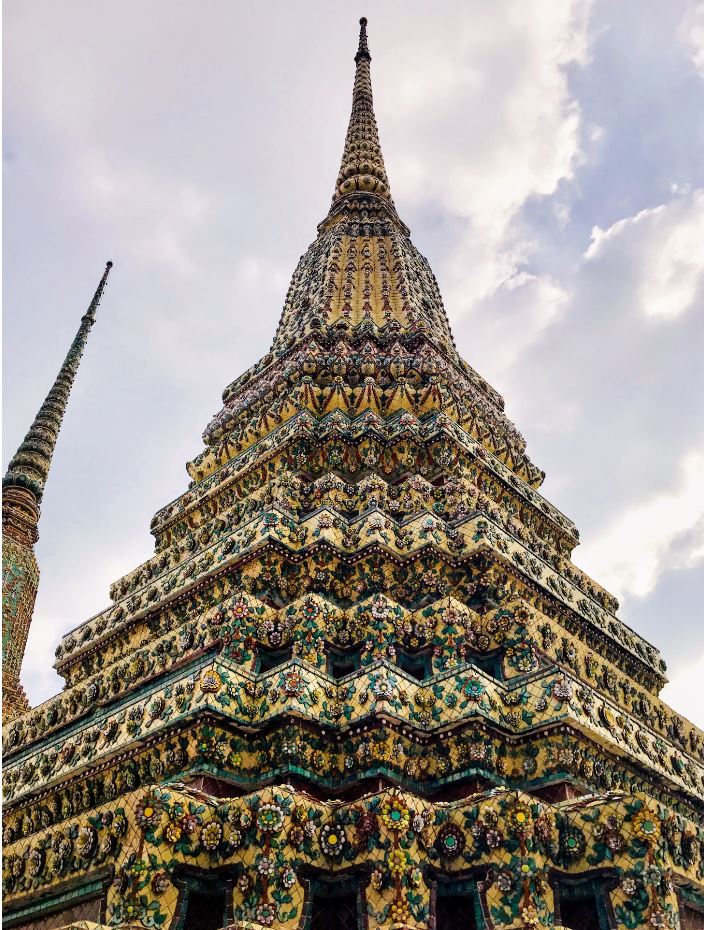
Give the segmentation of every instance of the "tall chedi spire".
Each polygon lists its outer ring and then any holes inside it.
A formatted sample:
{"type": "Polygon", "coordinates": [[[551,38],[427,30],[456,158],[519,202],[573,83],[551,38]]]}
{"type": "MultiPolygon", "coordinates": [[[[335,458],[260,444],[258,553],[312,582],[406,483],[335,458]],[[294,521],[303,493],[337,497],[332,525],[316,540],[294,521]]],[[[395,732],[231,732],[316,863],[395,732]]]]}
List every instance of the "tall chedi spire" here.
{"type": "Polygon", "coordinates": [[[372,109],[366,24],[362,23],[350,124],[332,206],[295,270],[272,350],[224,390],[222,407],[204,433],[205,448],[188,464],[191,485],[152,518],[155,553],[112,585],[107,607],[63,636],[54,666],[66,682],[61,693],[12,721],[4,732],[3,917],[9,927],[193,930],[490,930],[651,930],[655,927],[701,928],[704,905],[704,735],[661,701],[666,666],[655,648],[621,621],[616,600],[572,562],[576,526],[537,491],[543,474],[532,464],[498,394],[458,355],[434,276],[393,206],[372,109]]]}
{"type": "MultiPolygon", "coordinates": [[[[355,408],[361,413],[376,394],[369,380],[373,354],[385,345],[394,357],[394,369],[403,375],[395,403],[400,406],[407,390],[403,368],[414,378],[413,369],[400,355],[417,349],[423,368],[439,383],[441,369],[448,370],[447,387],[430,388],[425,407],[450,391],[454,403],[462,405],[488,443],[507,463],[537,487],[544,474],[526,458],[524,440],[503,412],[503,401],[499,394],[458,355],[437,282],[427,260],[413,245],[408,227],[400,219],[393,203],[374,113],[366,19],[362,17],[355,69],[351,114],[330,211],[318,227],[318,235],[299,262],[291,280],[271,354],[226,389],[223,396],[224,406],[203,433],[209,450],[189,464],[189,472],[196,481],[223,463],[237,446],[233,437],[240,407],[251,409],[253,393],[259,388],[269,397],[268,374],[282,354],[294,359],[304,353],[310,376],[317,357],[329,357],[330,350],[343,338],[368,357],[358,371],[369,386],[355,408]]],[[[277,403],[293,411],[296,398],[282,395],[277,403]]]]}
{"type": "Polygon", "coordinates": [[[363,17],[355,63],[352,109],[330,211],[318,228],[318,237],[301,259],[291,281],[273,349],[278,352],[314,334],[318,340],[332,339],[344,332],[359,336],[373,334],[397,337],[407,333],[433,333],[433,339],[454,356],[454,342],[435,278],[425,258],[413,246],[407,226],[400,220],[392,200],[374,112],[366,22],[363,17]]]}
{"type": "Polygon", "coordinates": [[[54,383],[38,412],[30,429],[10,462],[2,483],[3,580],[2,599],[3,618],[2,629],[2,648],[3,670],[2,677],[3,719],[9,719],[28,707],[20,681],[20,671],[33,612],[39,577],[39,571],[33,547],[37,540],[40,506],[57,440],[71,390],[112,264],[108,262],[102,277],[54,383]]]}

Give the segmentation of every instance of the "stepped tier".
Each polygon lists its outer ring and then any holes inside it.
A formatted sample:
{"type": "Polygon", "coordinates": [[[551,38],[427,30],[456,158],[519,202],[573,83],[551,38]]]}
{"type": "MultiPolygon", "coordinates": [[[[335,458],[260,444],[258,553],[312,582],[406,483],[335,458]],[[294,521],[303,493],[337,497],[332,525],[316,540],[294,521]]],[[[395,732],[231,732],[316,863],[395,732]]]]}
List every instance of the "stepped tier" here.
{"type": "Polygon", "coordinates": [[[245,383],[232,386],[224,393],[225,406],[203,433],[209,448],[188,465],[189,474],[197,482],[201,482],[243,451],[257,442],[274,428],[304,410],[320,416],[338,409],[352,418],[369,410],[385,419],[401,409],[421,419],[440,411],[463,428],[514,473],[533,488],[539,486],[544,476],[525,455],[525,442],[503,412],[503,403],[488,390],[477,374],[450,362],[426,339],[415,337],[409,346],[396,339],[384,348],[366,337],[358,346],[338,340],[327,351],[318,339],[312,339],[249,377],[245,383]]]}
{"type": "Polygon", "coordinates": [[[286,784],[236,797],[226,797],[176,783],[167,787],[155,785],[127,792],[119,801],[96,805],[91,822],[71,817],[59,831],[42,831],[27,858],[19,843],[7,844],[8,885],[20,903],[72,880],[74,891],[63,896],[78,915],[109,922],[109,926],[162,926],[183,919],[188,874],[218,871],[225,921],[239,928],[296,928],[321,898],[329,906],[324,884],[338,875],[354,879],[358,889],[353,898],[376,926],[426,927],[447,883],[464,878],[465,909],[487,916],[492,927],[556,926],[552,918],[561,895],[584,874],[609,892],[608,912],[623,927],[668,926],[662,921],[683,912],[680,889],[700,883],[697,826],[685,818],[669,819],[667,809],[645,795],[601,794],[553,804],[505,788],[470,794],[456,801],[435,802],[410,792],[386,787],[349,800],[322,800],[286,784]],[[85,878],[93,879],[81,899],[74,889],[85,878]],[[473,894],[467,875],[484,874],[473,894]]]}
{"type": "MultiPolygon", "coordinates": [[[[531,648],[530,620],[522,607],[498,610],[484,619],[451,600],[411,616],[381,594],[346,615],[321,598],[309,597],[278,615],[256,600],[240,598],[231,609],[220,605],[204,624],[203,617],[132,656],[104,689],[96,679],[68,698],[69,710],[81,725],[80,732],[56,721],[52,740],[7,747],[6,798],[14,812],[44,797],[48,810],[56,807],[56,788],[64,802],[73,795],[72,785],[99,771],[108,772],[116,754],[137,759],[150,743],[150,758],[162,758],[167,738],[206,719],[240,733],[237,753],[250,756],[247,764],[232,770],[230,756],[222,757],[222,774],[238,783],[265,782],[282,771],[263,768],[259,753],[265,744],[282,766],[280,740],[300,723],[300,752],[289,759],[292,773],[304,771],[309,779],[340,788],[374,772],[374,756],[365,754],[366,732],[396,731],[399,749],[391,767],[394,777],[429,791],[467,776],[467,767],[494,782],[498,775],[525,788],[566,777],[591,790],[644,785],[657,794],[659,781],[691,805],[704,787],[701,745],[695,733],[686,751],[600,689],[531,648]],[[306,765],[305,745],[319,744],[321,733],[347,742],[323,762],[306,765]],[[511,744],[516,755],[513,765],[501,764],[501,744],[511,744]],[[261,661],[280,663],[268,673],[255,671],[261,661]],[[267,735],[256,747],[246,748],[255,731],[267,735]],[[395,660],[415,657],[409,672],[395,660]],[[570,743],[576,748],[571,757],[559,751],[570,743]]],[[[200,769],[198,753],[181,756],[175,768],[162,764],[160,770],[169,777],[200,769]]],[[[99,777],[92,793],[117,792],[120,782],[99,777]]]]}
{"type": "MultiPolygon", "coordinates": [[[[321,422],[305,414],[272,431],[267,440],[232,463],[232,473],[222,470],[207,499],[192,499],[160,515],[158,537],[162,547],[155,557],[112,587],[116,605],[65,638],[57,655],[57,668],[73,682],[87,652],[98,650],[119,631],[155,613],[190,590],[222,575],[245,558],[269,546],[285,547],[296,561],[324,543],[339,550],[341,558],[353,561],[374,546],[395,562],[422,563],[431,572],[433,558],[438,559],[436,585],[468,585],[472,577],[445,577],[474,552],[488,550],[564,609],[575,613],[595,637],[593,648],[608,654],[653,692],[662,685],[664,667],[656,650],[614,617],[615,601],[568,561],[568,523],[550,508],[533,507],[533,501],[514,492],[512,508],[503,484],[484,472],[485,459],[476,453],[482,448],[446,417],[430,425],[398,413],[391,424],[367,416],[351,423],[339,411],[321,422]],[[356,514],[324,505],[305,490],[309,484],[350,486],[353,475],[370,487],[369,505],[356,514]],[[387,488],[385,509],[379,488],[387,488]]],[[[314,579],[299,577],[295,594],[316,588],[314,579]]],[[[411,590],[403,597],[412,605],[422,594],[411,590]]],[[[275,595],[280,602],[288,593],[280,589],[275,595]]],[[[330,595],[341,597],[333,584],[330,595]]]]}

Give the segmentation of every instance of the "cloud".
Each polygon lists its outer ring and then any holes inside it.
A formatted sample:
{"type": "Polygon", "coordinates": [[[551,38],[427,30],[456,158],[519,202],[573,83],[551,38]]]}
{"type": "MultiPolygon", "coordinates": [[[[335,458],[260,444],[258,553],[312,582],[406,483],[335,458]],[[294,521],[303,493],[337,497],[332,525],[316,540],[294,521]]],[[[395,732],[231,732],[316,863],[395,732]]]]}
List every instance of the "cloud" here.
{"type": "MultiPolygon", "coordinates": [[[[394,133],[401,156],[391,173],[393,189],[399,200],[419,206],[429,202],[460,221],[451,253],[443,256],[443,290],[453,318],[477,308],[479,303],[501,290],[501,297],[527,284],[526,299],[530,301],[537,282],[522,275],[536,245],[513,226],[518,214],[531,198],[553,195],[561,181],[572,178],[583,157],[580,105],[569,89],[568,68],[588,63],[588,24],[591,2],[575,0],[564,4],[531,3],[522,5],[520,16],[511,4],[484,5],[480,18],[454,12],[424,39],[422,74],[433,74],[434,80],[421,79],[412,51],[418,36],[400,37],[385,66],[399,75],[400,102],[394,133]],[[425,126],[422,134],[415,131],[419,121],[425,126]]],[[[547,279],[540,287],[550,290],[555,284],[547,279]]]]}
{"type": "Polygon", "coordinates": [[[668,676],[674,680],[687,665],[691,664],[695,657],[704,654],[704,628],[701,623],[701,604],[704,598],[704,573],[699,549],[702,527],[701,523],[674,538],[659,557],[659,572],[653,588],[645,597],[627,596],[622,605],[622,614],[630,624],[661,649],[668,665],[668,676]]]}
{"type": "MultiPolygon", "coordinates": [[[[585,158],[580,104],[569,87],[568,69],[588,65],[590,1],[578,0],[564,4],[531,3],[518,17],[511,4],[496,4],[482,9],[482,17],[451,14],[423,42],[423,74],[433,73],[433,81],[422,79],[414,61],[415,34],[408,38],[401,33],[385,67],[397,75],[399,90],[393,140],[401,154],[389,168],[396,200],[411,204],[421,213],[428,203],[445,237],[438,270],[446,306],[459,343],[479,370],[499,380],[522,353],[563,313],[568,292],[552,274],[530,270],[541,243],[521,221],[521,212],[533,199],[554,196],[562,183],[572,179],[585,158]],[[425,127],[422,133],[415,132],[419,121],[425,127]]],[[[559,203],[554,212],[558,224],[569,224],[569,204],[559,203]]]]}
{"type": "Polygon", "coordinates": [[[700,0],[689,0],[680,24],[679,37],[688,50],[695,67],[702,77],[704,77],[704,2],[700,0]]]}
{"type": "Polygon", "coordinates": [[[490,358],[492,377],[505,378],[514,364],[532,345],[540,340],[545,332],[564,312],[569,296],[563,287],[546,275],[539,276],[523,271],[514,271],[485,298],[474,303],[472,312],[459,316],[454,328],[456,338],[462,346],[468,346],[472,357],[480,360],[477,367],[482,368],[482,360],[490,358]]]}
{"type": "Polygon", "coordinates": [[[388,59],[387,67],[399,71],[400,97],[399,136],[421,119],[429,130],[411,146],[403,146],[414,166],[407,190],[401,182],[399,193],[407,200],[438,200],[449,211],[467,217],[481,233],[499,236],[529,196],[552,193],[560,179],[571,175],[579,158],[580,109],[568,86],[567,67],[587,62],[589,1],[577,0],[564,4],[527,3],[518,16],[511,4],[493,4],[479,19],[454,12],[423,43],[424,75],[432,73],[434,80],[420,79],[409,42],[400,41],[388,59]]]}
{"type": "MultiPolygon", "coordinates": [[[[556,312],[545,315],[542,328],[530,320],[536,311],[529,300],[516,308],[516,321],[498,329],[505,307],[495,294],[479,314],[488,340],[481,347],[507,397],[508,408],[528,438],[531,455],[548,473],[543,492],[578,522],[583,542],[575,553],[575,562],[622,599],[620,616],[661,648],[676,677],[690,657],[704,649],[697,607],[701,593],[694,582],[704,562],[704,434],[701,412],[704,381],[701,360],[704,344],[703,256],[701,252],[702,191],[682,185],[667,202],[645,209],[594,232],[574,267],[555,282],[562,295],[556,312]]],[[[467,316],[458,327],[468,345],[467,316]]],[[[678,699],[681,689],[670,692],[678,699]]]]}
{"type": "Polygon", "coordinates": [[[48,631],[69,631],[97,612],[106,603],[105,578],[117,578],[131,570],[150,554],[144,550],[143,541],[137,536],[131,540],[125,539],[116,540],[117,545],[107,553],[96,553],[91,561],[91,571],[81,576],[79,584],[74,575],[75,550],[52,558],[53,567],[61,570],[60,577],[47,585],[40,582],[34,620],[31,626],[22,671],[22,680],[28,694],[33,701],[43,700],[60,690],[63,682],[52,668],[55,658],[55,650],[59,640],[56,635],[47,635],[48,631]],[[116,550],[119,546],[121,552],[118,557],[116,550]]]}
{"type": "Polygon", "coordinates": [[[556,283],[568,295],[537,339],[527,341],[518,330],[507,328],[506,337],[512,346],[520,349],[508,371],[498,371],[511,409],[529,437],[529,448],[548,474],[548,494],[551,473],[560,473],[565,495],[572,502],[585,540],[649,499],[668,492],[678,463],[704,444],[704,430],[699,409],[704,383],[701,363],[704,299],[704,257],[693,243],[679,282],[675,273],[661,273],[661,268],[676,267],[680,244],[694,235],[702,221],[702,192],[697,190],[615,222],[604,231],[596,231],[572,270],[556,283]],[[668,307],[668,315],[653,315],[652,308],[668,307]],[[558,421],[562,442],[551,439],[558,421]],[[549,459],[540,458],[544,449],[549,459]]]}
{"type": "Polygon", "coordinates": [[[690,567],[704,560],[704,447],[686,455],[678,468],[678,481],[672,490],[656,494],[621,512],[599,533],[594,534],[579,550],[579,563],[603,584],[619,596],[630,595],[643,598],[653,590],[661,573],[667,568],[690,567]]]}
{"type": "Polygon", "coordinates": [[[694,722],[699,721],[699,726],[704,719],[704,691],[701,684],[704,679],[704,653],[688,664],[666,685],[661,694],[662,699],[673,707],[677,708],[679,713],[694,722]]]}
{"type": "MultiPolygon", "coordinates": [[[[632,256],[631,264],[638,278],[640,308],[647,316],[672,319],[700,304],[704,295],[704,190],[689,192],[685,187],[681,196],[664,205],[642,210],[635,216],[620,220],[606,230],[595,227],[592,232],[592,240],[585,254],[586,261],[599,261],[617,253],[621,263],[628,255],[632,256]]],[[[680,188],[675,185],[674,193],[680,193],[680,188]]]]}
{"type": "Polygon", "coordinates": [[[196,271],[191,243],[196,235],[205,231],[212,212],[209,194],[191,185],[170,177],[168,172],[152,172],[145,166],[115,165],[106,152],[94,149],[83,153],[72,165],[76,175],[73,181],[79,194],[88,208],[99,214],[107,213],[122,226],[133,231],[128,241],[130,252],[144,262],[154,262],[167,266],[168,270],[181,276],[192,276],[196,271]]]}

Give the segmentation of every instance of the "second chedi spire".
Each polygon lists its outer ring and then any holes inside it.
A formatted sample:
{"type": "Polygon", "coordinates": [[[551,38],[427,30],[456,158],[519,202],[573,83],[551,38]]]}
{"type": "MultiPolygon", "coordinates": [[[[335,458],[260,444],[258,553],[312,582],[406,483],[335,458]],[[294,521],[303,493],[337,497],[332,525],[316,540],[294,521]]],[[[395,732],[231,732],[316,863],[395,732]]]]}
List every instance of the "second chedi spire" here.
{"type": "Polygon", "coordinates": [[[41,503],[59,433],[73,384],[113,262],[107,262],[104,272],[88,308],[81,321],[67,355],[55,380],[24,439],[10,462],[2,482],[3,582],[2,594],[3,614],[2,679],[3,721],[15,717],[28,709],[28,702],[20,683],[20,673],[33,613],[39,580],[39,569],[34,551],[34,544],[37,540],[41,503]]]}
{"type": "Polygon", "coordinates": [[[104,272],[88,308],[81,320],[79,328],[53,385],[38,412],[30,429],[10,462],[2,483],[4,490],[10,487],[21,487],[31,491],[38,505],[41,501],[56,443],[69,396],[90,331],[95,321],[97,309],[106,285],[112,262],[108,261],[104,272]]]}

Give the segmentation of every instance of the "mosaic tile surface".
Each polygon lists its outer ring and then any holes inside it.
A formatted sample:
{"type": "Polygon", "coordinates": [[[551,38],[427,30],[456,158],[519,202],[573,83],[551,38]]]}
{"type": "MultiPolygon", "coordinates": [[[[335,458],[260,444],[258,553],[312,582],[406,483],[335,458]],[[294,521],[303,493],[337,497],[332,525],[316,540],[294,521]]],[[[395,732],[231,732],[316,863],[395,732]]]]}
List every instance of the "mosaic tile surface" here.
{"type": "MultiPolygon", "coordinates": [[[[567,926],[579,930],[704,927],[704,735],[660,701],[666,668],[657,650],[619,619],[617,600],[570,561],[578,530],[538,491],[544,474],[527,456],[524,439],[504,413],[503,399],[457,353],[436,281],[395,210],[374,117],[365,23],[357,54],[352,113],[332,206],[295,271],[270,353],[224,390],[222,406],[203,432],[204,449],[189,462],[190,487],[152,518],[155,555],[111,586],[109,607],[62,639],[55,658],[66,689],[37,708],[16,707],[4,729],[4,906],[7,927],[39,928],[308,928],[336,925],[393,930],[447,930],[458,899],[468,926],[498,930],[567,926]]],[[[38,583],[30,536],[9,550],[7,641],[20,663],[24,645],[15,616],[24,596],[27,626],[34,598],[16,586],[23,570],[38,583]]]]}

